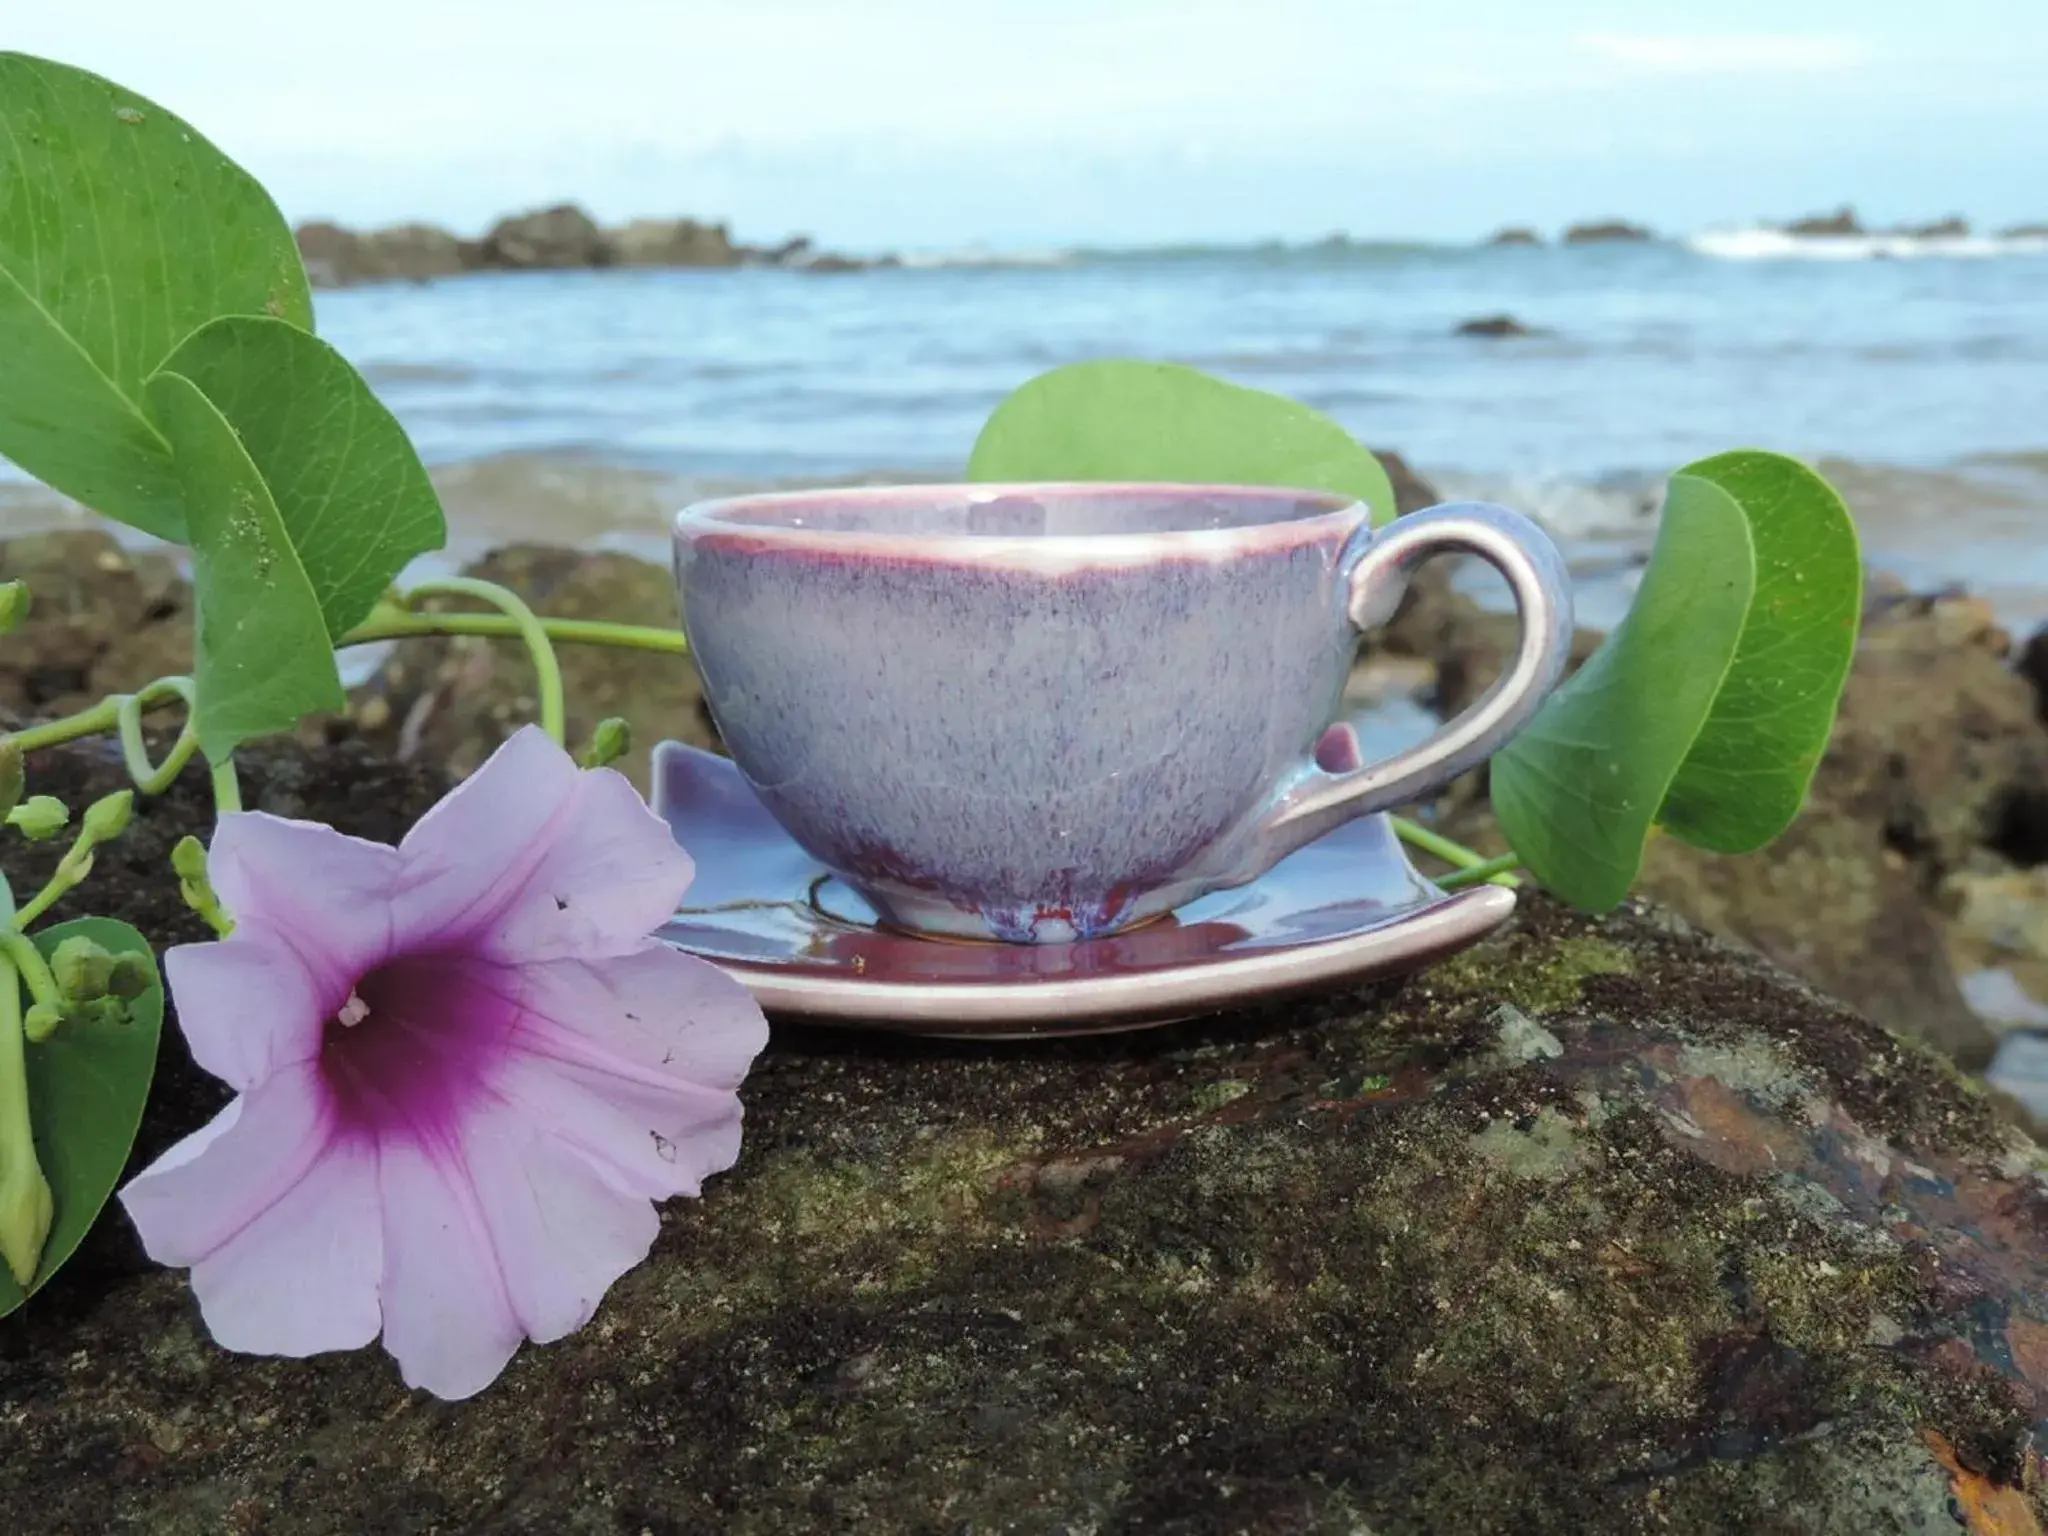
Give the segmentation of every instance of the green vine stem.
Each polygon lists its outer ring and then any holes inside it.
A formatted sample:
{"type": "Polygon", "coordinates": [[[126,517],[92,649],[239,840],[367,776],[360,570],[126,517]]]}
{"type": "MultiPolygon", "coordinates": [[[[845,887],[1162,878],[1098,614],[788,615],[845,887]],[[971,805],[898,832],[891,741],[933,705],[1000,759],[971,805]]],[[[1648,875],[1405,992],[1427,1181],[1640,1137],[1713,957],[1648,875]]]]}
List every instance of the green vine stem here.
{"type": "Polygon", "coordinates": [[[48,964],[30,939],[15,926],[0,926],[0,954],[12,962],[27,985],[31,996],[38,1003],[60,1005],[63,1001],[63,995],[48,964]]]}
{"type": "MultiPolygon", "coordinates": [[[[90,709],[38,725],[25,728],[4,738],[19,748],[24,756],[44,748],[118,729],[120,707],[124,696],[116,695],[103,700],[90,709]]],[[[167,698],[158,702],[168,704],[167,698]]]]}
{"type": "Polygon", "coordinates": [[[194,687],[191,678],[176,676],[157,679],[135,695],[117,696],[116,720],[124,762],[139,792],[149,796],[161,795],[177,778],[197,750],[199,745],[194,687]],[[142,734],[142,715],[146,709],[171,699],[181,699],[188,708],[185,721],[174,744],[160,765],[151,762],[142,734]]]}
{"type": "Polygon", "coordinates": [[[1454,866],[1454,873],[1437,882],[1443,890],[1483,881],[1517,889],[1521,882],[1512,872],[1520,862],[1511,856],[1491,860],[1463,845],[1407,818],[1395,816],[1389,818],[1400,839],[1454,866]]]}
{"type": "MultiPolygon", "coordinates": [[[[405,638],[441,636],[466,636],[492,638],[521,638],[526,628],[513,618],[502,614],[420,614],[386,605],[337,641],[337,649],[405,638]]],[[[539,628],[552,642],[596,644],[676,655],[686,654],[689,648],[682,630],[617,624],[600,621],[554,619],[535,616],[539,628]]]]}
{"type": "Polygon", "coordinates": [[[404,597],[408,605],[430,595],[466,596],[495,606],[505,615],[529,650],[537,675],[541,726],[558,745],[566,745],[566,710],[563,684],[558,659],[543,624],[523,600],[502,586],[468,577],[449,577],[418,583],[404,597]]]}
{"type": "MultiPolygon", "coordinates": [[[[96,840],[90,827],[81,826],[70,849],[63,857],[43,888],[13,915],[13,926],[18,930],[25,930],[90,873],[96,840]]],[[[11,978],[12,965],[8,967],[11,978]]]]}
{"type": "Polygon", "coordinates": [[[1439,878],[1435,882],[1440,888],[1448,891],[1479,883],[1493,883],[1513,886],[1519,884],[1512,873],[1520,868],[1522,862],[1518,854],[1509,853],[1454,871],[1439,878]]]}
{"type": "MultiPolygon", "coordinates": [[[[23,1027],[18,978],[12,960],[0,951],[0,1258],[24,1290],[33,1280],[52,1220],[52,1197],[35,1152],[26,1070],[26,1040],[23,1027]]],[[[0,924],[13,922],[13,899],[4,879],[0,876],[0,924]]]]}
{"type": "Polygon", "coordinates": [[[238,777],[231,753],[227,758],[211,766],[211,781],[218,816],[243,810],[238,777]]]}

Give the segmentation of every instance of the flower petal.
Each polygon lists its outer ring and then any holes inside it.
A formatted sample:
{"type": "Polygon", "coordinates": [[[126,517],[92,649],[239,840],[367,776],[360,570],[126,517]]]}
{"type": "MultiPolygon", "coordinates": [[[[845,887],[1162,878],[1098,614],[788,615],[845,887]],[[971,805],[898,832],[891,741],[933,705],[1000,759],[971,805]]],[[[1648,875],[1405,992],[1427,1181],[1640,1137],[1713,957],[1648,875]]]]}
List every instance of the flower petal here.
{"type": "Polygon", "coordinates": [[[220,1249],[302,1181],[331,1141],[332,1117],[312,1067],[287,1067],[230,1103],[212,1123],[175,1145],[122,1189],[119,1195],[152,1258],[168,1267],[190,1267],[220,1249]]]}
{"type": "Polygon", "coordinates": [[[572,956],[591,957],[627,953],[643,945],[654,930],[670,919],[694,875],[694,865],[664,821],[655,815],[625,778],[609,768],[581,773],[569,812],[556,837],[500,915],[486,942],[489,953],[507,960],[544,960],[572,956]]]}
{"type": "Polygon", "coordinates": [[[580,771],[565,751],[536,726],[516,732],[470,777],[420,820],[400,846],[407,870],[398,923],[414,947],[435,942],[471,941],[495,956],[513,959],[620,953],[635,947],[672,914],[695,869],[668,829],[621,776],[609,770],[580,771]]]}
{"type": "Polygon", "coordinates": [[[378,1293],[383,1254],[375,1153],[370,1142],[337,1137],[298,1182],[244,1229],[193,1267],[191,1282],[210,1333],[222,1347],[243,1352],[295,1356],[364,1346],[376,1338],[383,1322],[378,1293]]]}
{"type": "Polygon", "coordinates": [[[522,1337],[469,1174],[457,1149],[437,1147],[430,1150],[395,1136],[379,1142],[379,1184],[384,1226],[383,1310],[385,1347],[397,1359],[406,1382],[448,1400],[470,1397],[494,1380],[515,1353],[522,1337]]]}
{"type": "Polygon", "coordinates": [[[537,726],[526,726],[510,737],[474,772],[417,821],[398,847],[404,870],[396,920],[410,947],[421,948],[443,938],[463,939],[490,923],[552,846],[570,815],[578,791],[579,771],[566,752],[537,726]]]}
{"type": "Polygon", "coordinates": [[[625,1192],[601,1177],[591,1163],[570,1147],[549,1137],[520,1111],[502,1102],[472,1114],[463,1128],[463,1144],[478,1203],[489,1229],[512,1309],[525,1333],[539,1343],[557,1340],[586,1324],[612,1283],[647,1256],[659,1229],[659,1218],[647,1197],[625,1192]]]}
{"type": "Polygon", "coordinates": [[[654,1083],[616,1075],[600,1067],[520,1052],[500,1070],[493,1089],[529,1121],[597,1169],[612,1186],[647,1201],[700,1193],[703,1178],[733,1166],[741,1145],[742,1105],[735,1093],[679,1083],[654,1083]]]}
{"type": "Polygon", "coordinates": [[[347,836],[325,825],[249,812],[222,815],[209,845],[208,873],[237,927],[237,933],[272,933],[295,951],[337,1007],[356,977],[391,953],[393,937],[392,899],[403,869],[397,849],[347,836]]]}
{"type": "Polygon", "coordinates": [[[237,927],[236,936],[221,941],[174,946],[165,953],[164,966],[181,1032],[197,1064],[239,1091],[246,1091],[279,1068],[307,1060],[319,1052],[325,1019],[331,1011],[319,980],[311,973],[297,951],[258,924],[237,927]]]}
{"type": "Polygon", "coordinates": [[[569,1049],[577,1057],[637,1078],[651,1071],[656,1082],[666,1080],[723,1090],[737,1089],[768,1040],[768,1021],[747,989],[717,966],[654,940],[633,953],[603,960],[566,960],[521,966],[523,1012],[518,1027],[548,1043],[550,1054],[569,1049]]]}
{"type": "Polygon", "coordinates": [[[168,1266],[188,1266],[208,1329],[225,1348],[294,1356],[362,1346],[376,1337],[380,1318],[377,1289],[381,1246],[373,1167],[364,1148],[335,1138],[331,1114],[311,1067],[286,1068],[231,1103],[210,1124],[179,1142],[119,1193],[152,1258],[168,1266]]]}

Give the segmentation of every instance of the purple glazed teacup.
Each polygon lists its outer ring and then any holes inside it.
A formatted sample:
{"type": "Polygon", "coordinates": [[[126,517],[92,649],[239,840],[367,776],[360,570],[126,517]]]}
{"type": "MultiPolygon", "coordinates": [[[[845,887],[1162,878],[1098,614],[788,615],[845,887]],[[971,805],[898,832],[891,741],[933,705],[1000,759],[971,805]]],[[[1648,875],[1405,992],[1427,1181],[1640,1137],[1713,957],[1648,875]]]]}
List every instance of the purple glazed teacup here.
{"type": "Polygon", "coordinates": [[[683,620],[722,739],[766,807],[799,843],[899,927],[943,936],[1039,943],[1095,937],[1159,915],[1210,891],[1246,883],[1343,820],[1406,803],[1484,760],[1525,724],[1562,673],[1572,630],[1570,584],[1556,549],[1532,522],[1501,507],[1464,502],[1413,513],[1374,533],[1367,507],[1342,495],[1255,487],[1083,483],[884,487],[765,494],[701,503],[678,514],[674,553],[683,620]],[[1335,713],[1362,633],[1391,616],[1413,567],[1448,551],[1480,555],[1506,575],[1521,615],[1520,647],[1504,675],[1477,703],[1416,748],[1350,771],[1325,772],[1313,752],[1335,713]]]}

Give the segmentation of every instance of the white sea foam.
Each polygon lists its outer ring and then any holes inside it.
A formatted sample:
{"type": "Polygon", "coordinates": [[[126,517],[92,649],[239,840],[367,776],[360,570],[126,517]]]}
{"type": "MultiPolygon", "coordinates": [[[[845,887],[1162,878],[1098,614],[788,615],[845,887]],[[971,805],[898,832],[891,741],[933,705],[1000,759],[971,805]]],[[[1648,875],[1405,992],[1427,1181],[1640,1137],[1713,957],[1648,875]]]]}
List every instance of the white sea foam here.
{"type": "Polygon", "coordinates": [[[1799,236],[1778,228],[1755,227],[1709,231],[1686,238],[1685,245],[1699,254],[1726,260],[1786,260],[1859,261],[1875,259],[1957,258],[1978,259],[1995,257],[2048,255],[2048,235],[2004,236],[1981,235],[1929,236],[1890,233],[1832,236],[1799,236]]]}
{"type": "Polygon", "coordinates": [[[1626,541],[1647,536],[1654,531],[1661,500],[1661,486],[1646,477],[1596,481],[1555,474],[1469,475],[1461,472],[1430,470],[1430,479],[1445,499],[1483,500],[1510,506],[1533,518],[1555,537],[1564,540],[1626,541]]]}
{"type": "Polygon", "coordinates": [[[1011,250],[1000,250],[978,247],[946,251],[906,252],[899,259],[903,267],[923,269],[964,268],[1052,268],[1072,265],[1076,257],[1072,251],[1058,248],[1011,250]]]}

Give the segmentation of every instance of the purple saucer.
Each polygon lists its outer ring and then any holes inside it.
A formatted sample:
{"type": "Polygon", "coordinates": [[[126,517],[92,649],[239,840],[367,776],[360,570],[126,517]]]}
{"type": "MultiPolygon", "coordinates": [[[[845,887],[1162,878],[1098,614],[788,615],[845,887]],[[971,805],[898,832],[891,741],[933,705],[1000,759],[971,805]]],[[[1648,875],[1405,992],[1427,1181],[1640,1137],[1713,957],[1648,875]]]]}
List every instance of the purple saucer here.
{"type": "Polygon", "coordinates": [[[1250,885],[1205,896],[1152,923],[1110,937],[1062,945],[1015,945],[918,937],[879,926],[872,908],[788,837],[730,760],[674,741],[653,750],[653,805],[697,863],[685,903],[659,937],[719,965],[748,986],[766,1012],[791,1019],[959,1037],[1040,1037],[1134,1028],[1227,1009],[1280,995],[1419,968],[1470,945],[1505,921],[1516,904],[1511,891],[1486,884],[1447,895],[1411,868],[1385,815],[1354,820],[1294,853],[1250,885]]]}

